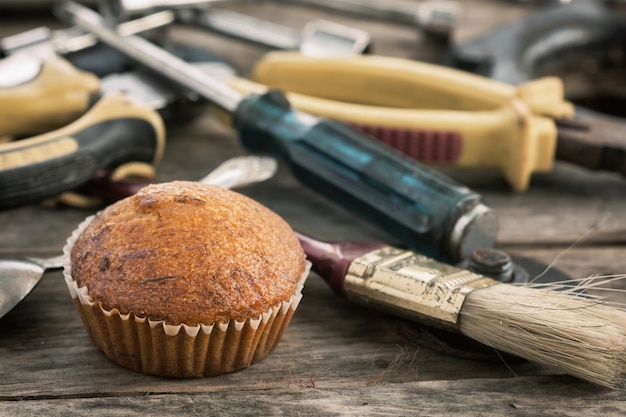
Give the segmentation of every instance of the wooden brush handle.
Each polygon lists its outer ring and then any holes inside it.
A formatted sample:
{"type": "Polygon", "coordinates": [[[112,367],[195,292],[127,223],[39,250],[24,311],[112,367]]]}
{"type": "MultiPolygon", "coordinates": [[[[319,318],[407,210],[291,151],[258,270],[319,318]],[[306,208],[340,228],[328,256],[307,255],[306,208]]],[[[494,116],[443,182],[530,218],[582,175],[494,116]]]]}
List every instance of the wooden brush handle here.
{"type": "Polygon", "coordinates": [[[320,241],[299,232],[295,232],[298,238],[308,259],[312,264],[312,270],[322,277],[336,294],[345,298],[345,292],[343,286],[347,271],[352,261],[362,255],[385,246],[385,244],[376,242],[339,242],[335,243],[320,241]]]}

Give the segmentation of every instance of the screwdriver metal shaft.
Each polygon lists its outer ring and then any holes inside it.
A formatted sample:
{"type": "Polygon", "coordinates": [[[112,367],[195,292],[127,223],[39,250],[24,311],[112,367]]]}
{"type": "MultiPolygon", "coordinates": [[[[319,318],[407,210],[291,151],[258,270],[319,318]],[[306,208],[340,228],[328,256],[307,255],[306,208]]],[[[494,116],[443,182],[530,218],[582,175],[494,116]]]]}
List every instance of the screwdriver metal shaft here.
{"type": "Polygon", "coordinates": [[[200,69],[189,64],[170,53],[143,38],[136,36],[130,36],[122,37],[109,28],[105,19],[96,12],[72,2],[66,2],[56,10],[62,14],[68,14],[75,24],[92,33],[103,42],[130,57],[134,60],[158,73],[162,74],[175,82],[200,94],[228,112],[234,112],[242,98],[242,95],[206,73],[200,69]]]}
{"type": "Polygon", "coordinates": [[[96,13],[69,1],[59,10],[67,15],[73,23],[93,33],[101,40],[139,62],[185,87],[195,91],[233,115],[233,125],[245,147],[251,150],[269,152],[282,157],[290,166],[295,176],[302,182],[332,200],[375,224],[409,246],[437,258],[456,262],[466,258],[476,249],[493,245],[497,231],[497,219],[492,210],[483,204],[479,195],[439,173],[418,163],[371,138],[339,122],[318,118],[292,109],[284,95],[277,91],[243,96],[220,81],[139,37],[121,37],[108,27],[104,19],[96,13]]]}

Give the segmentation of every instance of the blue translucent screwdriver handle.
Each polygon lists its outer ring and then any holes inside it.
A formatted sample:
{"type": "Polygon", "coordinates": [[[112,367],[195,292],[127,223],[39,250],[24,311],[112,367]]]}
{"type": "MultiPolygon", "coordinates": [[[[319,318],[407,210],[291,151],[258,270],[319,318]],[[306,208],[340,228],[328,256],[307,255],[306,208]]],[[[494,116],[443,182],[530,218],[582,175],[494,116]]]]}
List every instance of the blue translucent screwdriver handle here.
{"type": "Polygon", "coordinates": [[[262,95],[253,94],[245,97],[234,112],[234,125],[245,147],[254,151],[263,151],[282,156],[290,165],[295,176],[304,184],[383,229],[408,246],[432,257],[456,262],[466,258],[476,248],[493,246],[497,232],[497,219],[491,210],[482,203],[479,195],[439,173],[418,163],[387,146],[339,122],[317,118],[292,109],[283,94],[277,91],[271,91],[262,95]]]}

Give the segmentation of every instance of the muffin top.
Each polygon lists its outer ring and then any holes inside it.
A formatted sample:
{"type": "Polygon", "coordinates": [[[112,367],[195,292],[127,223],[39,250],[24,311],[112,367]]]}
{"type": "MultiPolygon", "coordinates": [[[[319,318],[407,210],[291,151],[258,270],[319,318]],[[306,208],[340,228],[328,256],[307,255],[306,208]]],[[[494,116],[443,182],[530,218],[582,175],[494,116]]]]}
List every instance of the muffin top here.
{"type": "Polygon", "coordinates": [[[277,214],[246,196],[215,186],[195,182],[175,181],[145,187],[136,194],[112,205],[100,212],[78,237],[71,251],[71,265],[72,277],[80,287],[86,286],[91,300],[107,310],[117,309],[123,314],[129,313],[152,320],[163,320],[170,325],[185,324],[191,326],[254,318],[283,301],[288,301],[296,291],[305,269],[304,253],[291,227],[277,214]]]}

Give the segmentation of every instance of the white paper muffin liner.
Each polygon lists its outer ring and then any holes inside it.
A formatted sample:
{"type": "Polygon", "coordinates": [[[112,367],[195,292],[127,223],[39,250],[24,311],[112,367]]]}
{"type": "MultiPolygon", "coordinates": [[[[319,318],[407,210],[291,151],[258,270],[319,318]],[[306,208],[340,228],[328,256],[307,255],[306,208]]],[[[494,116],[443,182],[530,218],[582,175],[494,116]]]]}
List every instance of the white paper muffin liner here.
{"type": "Polygon", "coordinates": [[[233,320],[227,323],[213,323],[190,326],[184,324],[172,325],[162,321],[155,321],[129,314],[121,314],[117,309],[105,310],[101,304],[91,301],[88,287],[80,287],[72,277],[70,255],[75,241],[95,216],[89,216],[78,227],[67,240],[64,250],[63,273],[72,299],[90,336],[98,348],[111,360],[121,366],[143,373],[172,377],[195,377],[216,375],[235,371],[245,368],[267,356],[280,341],[302,297],[302,288],[312,266],[309,261],[294,293],[289,299],[269,309],[255,318],[241,322],[233,320]]]}

